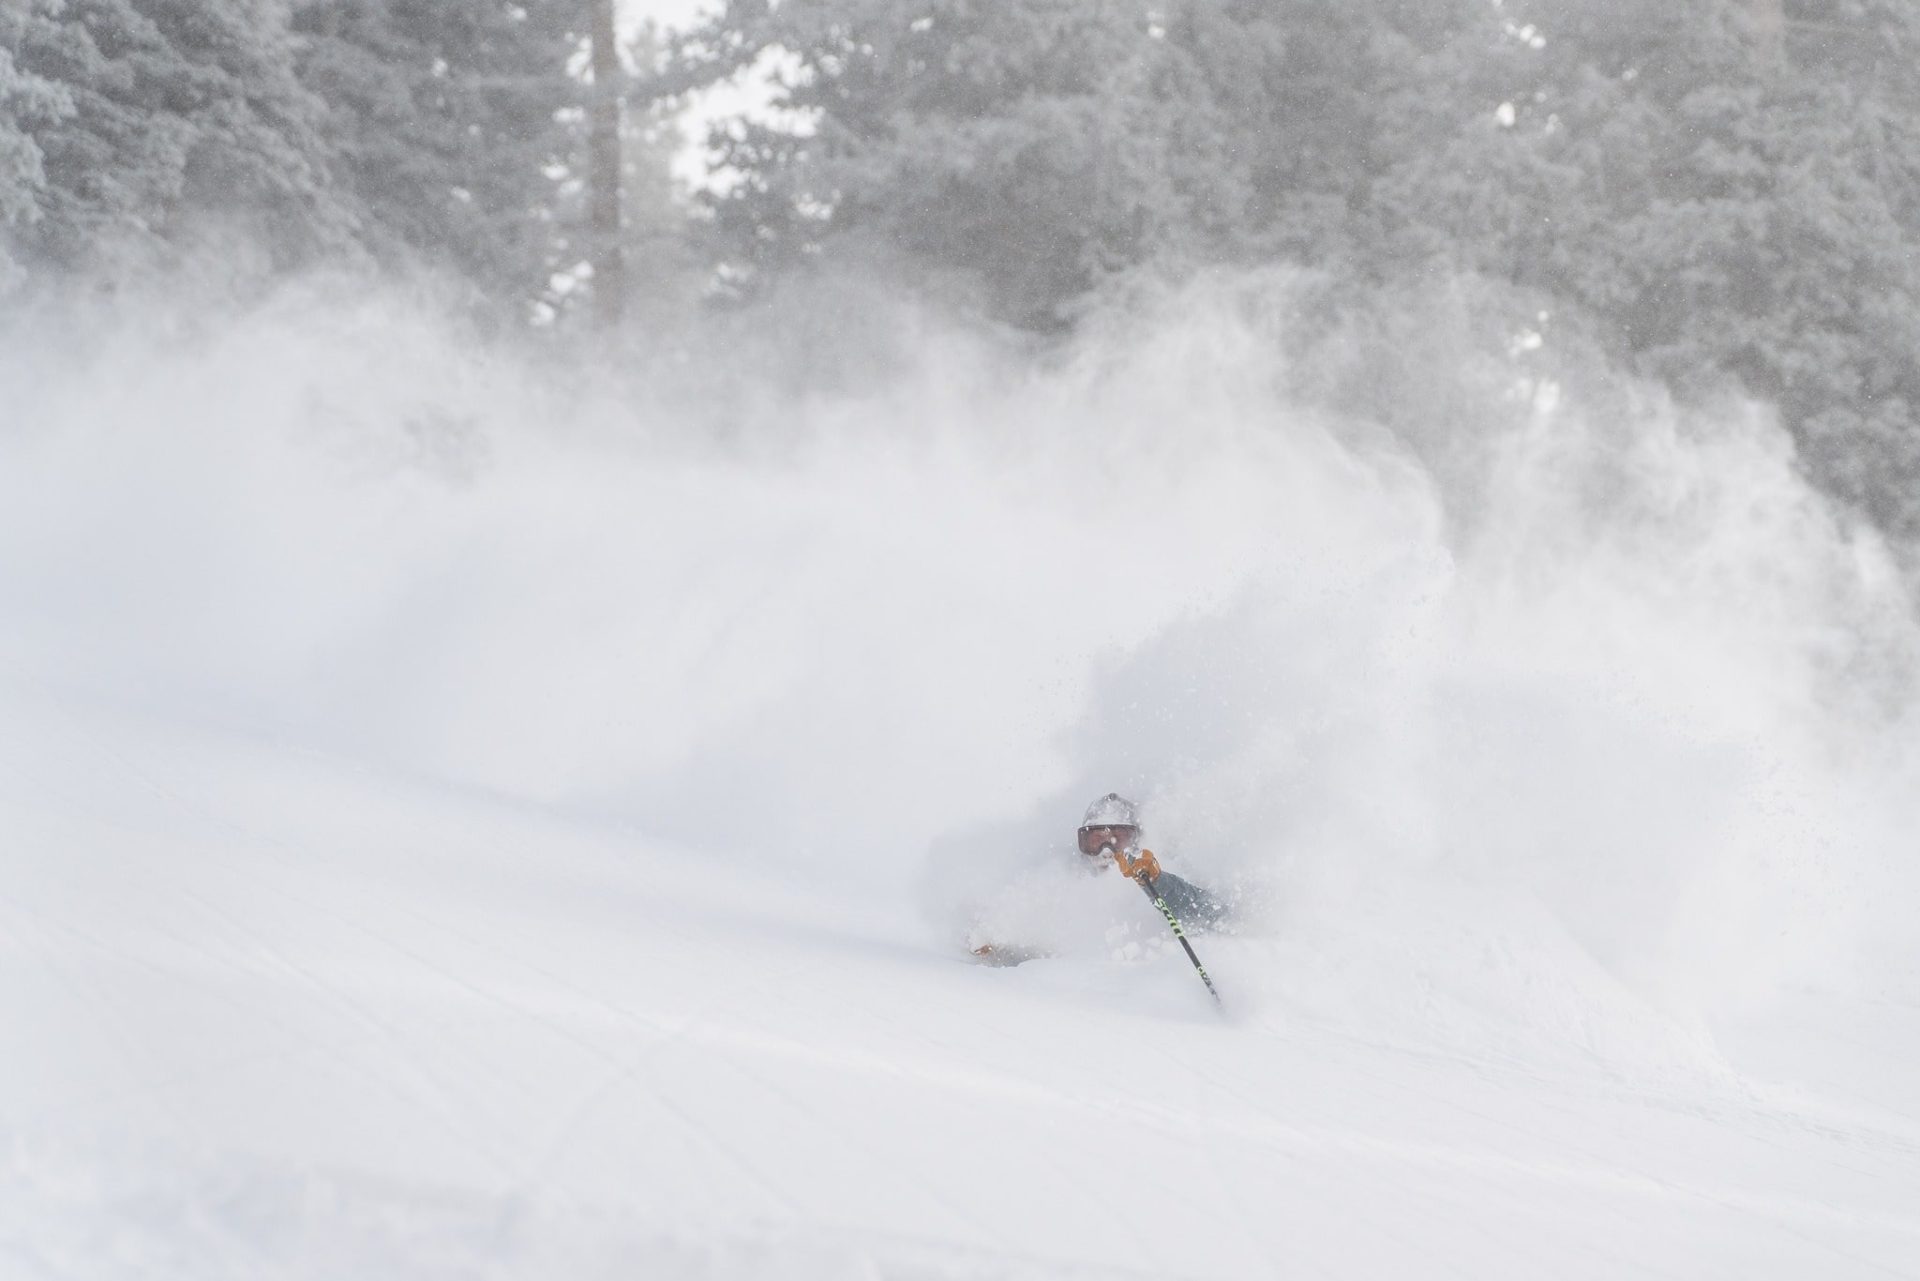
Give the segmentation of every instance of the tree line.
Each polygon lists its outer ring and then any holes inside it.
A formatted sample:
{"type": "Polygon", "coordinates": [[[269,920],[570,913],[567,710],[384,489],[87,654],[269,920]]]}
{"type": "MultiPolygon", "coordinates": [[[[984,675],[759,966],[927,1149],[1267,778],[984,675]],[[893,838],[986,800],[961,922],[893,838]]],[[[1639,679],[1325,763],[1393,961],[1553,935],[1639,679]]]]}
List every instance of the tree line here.
{"type": "MultiPolygon", "coordinates": [[[[475,311],[509,326],[548,316],[566,302],[568,275],[599,254],[587,191],[591,147],[605,148],[603,99],[581,71],[594,31],[594,10],[611,10],[608,0],[11,0],[0,14],[0,266],[17,288],[59,282],[112,285],[194,261],[197,270],[221,261],[256,279],[346,261],[389,270],[424,266],[462,285],[475,311]]],[[[630,138],[625,164],[654,164],[637,184],[658,196],[666,161],[630,138]]]]}
{"type": "Polygon", "coordinates": [[[717,140],[736,182],[713,204],[734,279],[753,279],[836,254],[899,263],[915,278],[951,280],[1000,319],[1036,330],[1066,328],[1104,281],[1155,262],[1301,262],[1356,294],[1468,277],[1500,303],[1476,321],[1551,342],[1563,334],[1691,397],[1739,389],[1777,405],[1813,480],[1903,537],[1920,533],[1920,83],[1920,6],[1900,0],[1291,0],[733,0],[682,52],[692,63],[724,66],[771,45],[791,60],[781,104],[813,120],[810,131],[749,127],[717,140]]]}
{"type": "Polygon", "coordinates": [[[643,292],[650,264],[690,265],[705,305],[736,306],[797,275],[854,265],[1038,336],[1071,332],[1102,292],[1144,271],[1297,262],[1351,297],[1394,297],[1432,281],[1483,285],[1469,323],[1604,355],[1691,398],[1742,390],[1777,406],[1813,480],[1903,538],[1920,528],[1920,57],[1920,7],[1904,0],[1000,0],[725,0],[702,25],[630,56],[616,93],[584,76],[597,4],[579,0],[16,0],[0,11],[0,272],[27,283],[52,277],[109,280],[176,261],[209,243],[245,245],[273,272],[342,256],[435,264],[511,325],[547,318],[593,292],[556,286],[593,256],[592,137],[611,97],[624,98],[629,120],[751,66],[774,68],[774,111],[720,127],[709,142],[719,180],[694,203],[666,200],[663,151],[621,161],[631,190],[620,236],[643,292]]]}

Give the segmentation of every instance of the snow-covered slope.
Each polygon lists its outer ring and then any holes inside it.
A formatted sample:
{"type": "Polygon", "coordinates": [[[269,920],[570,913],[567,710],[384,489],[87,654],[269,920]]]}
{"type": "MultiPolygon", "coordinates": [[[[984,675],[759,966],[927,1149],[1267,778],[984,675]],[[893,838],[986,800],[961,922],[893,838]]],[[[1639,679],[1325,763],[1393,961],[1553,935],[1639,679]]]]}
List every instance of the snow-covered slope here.
{"type": "Polygon", "coordinates": [[[984,969],[940,948],[916,922],[767,871],[729,872],[609,829],[365,770],[279,744],[140,724],[53,696],[12,693],[0,764],[8,844],[0,1013],[17,1038],[0,1071],[0,1256],[10,1277],[1194,1276],[1879,1276],[1920,1272],[1920,1127],[1909,1072],[1920,1034],[1910,1008],[1833,1010],[1816,1063],[1841,1064],[1853,1081],[1725,1066],[1636,1072],[1596,1059],[1453,1053],[1361,1035],[1282,1001],[1287,950],[1253,940],[1206,940],[1206,954],[1235,1008],[1218,1018],[1177,954],[1123,963],[1095,955],[984,969]]]}
{"type": "Polygon", "coordinates": [[[914,369],[690,439],[700,414],[548,392],[387,313],[300,312],[154,354],[143,340],[0,356],[0,691],[0,1277],[109,1278],[1843,1277],[1920,1276],[1920,1009],[1911,918],[1915,740],[1903,681],[1917,632],[1884,554],[1808,496],[1766,422],[1685,423],[1655,403],[1626,429],[1544,401],[1485,439],[1400,446],[1285,405],[1256,308],[1201,299],[1040,369],[923,332],[914,369]],[[1229,1002],[1220,1015],[1137,892],[1048,862],[1089,798],[1112,787],[1137,792],[1167,865],[1239,898],[1239,932],[1199,943],[1229,1002]],[[1058,953],[1013,969],[973,964],[961,942],[981,930],[1058,953]]]}

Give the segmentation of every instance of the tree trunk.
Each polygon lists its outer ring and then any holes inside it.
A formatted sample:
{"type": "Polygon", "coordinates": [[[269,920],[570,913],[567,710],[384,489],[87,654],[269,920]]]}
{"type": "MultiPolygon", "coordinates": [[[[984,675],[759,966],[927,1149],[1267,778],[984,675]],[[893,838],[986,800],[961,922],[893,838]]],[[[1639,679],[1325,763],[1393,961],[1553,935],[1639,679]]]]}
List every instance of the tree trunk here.
{"type": "Polygon", "coordinates": [[[622,80],[613,0],[588,0],[591,5],[591,59],[593,83],[589,139],[589,212],[595,317],[602,328],[614,329],[623,319],[627,282],[622,228],[621,147],[622,80]]]}

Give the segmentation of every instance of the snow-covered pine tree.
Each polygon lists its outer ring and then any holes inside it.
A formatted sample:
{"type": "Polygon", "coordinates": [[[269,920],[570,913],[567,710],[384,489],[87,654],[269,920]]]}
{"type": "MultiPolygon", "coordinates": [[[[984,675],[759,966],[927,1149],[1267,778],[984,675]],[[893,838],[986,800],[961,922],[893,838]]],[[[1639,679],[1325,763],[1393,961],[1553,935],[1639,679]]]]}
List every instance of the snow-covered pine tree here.
{"type": "Polygon", "coordinates": [[[554,216],[560,185],[578,166],[584,86],[569,64],[581,54],[587,7],[573,0],[312,0],[294,14],[301,81],[328,104],[324,130],[344,194],[358,214],[365,243],[389,265],[423,261],[469,284],[483,310],[517,321],[547,296],[556,269],[582,256],[581,236],[554,216]]]}
{"type": "Polygon", "coordinates": [[[1437,113],[1431,102],[1406,115],[1404,132],[1420,140],[1381,190],[1375,212],[1381,262],[1473,272],[1525,289],[1525,316],[1549,307],[1627,366],[1691,395],[1740,387],[1778,407],[1814,480],[1902,535],[1920,530],[1920,323],[1920,102],[1909,70],[1920,42],[1920,9],[1874,0],[1781,6],[1769,0],[1719,0],[1680,7],[1642,0],[1597,7],[1574,0],[1516,0],[1506,41],[1461,62],[1461,92],[1437,113]]]}
{"type": "Polygon", "coordinates": [[[899,256],[919,275],[973,283],[991,312],[1026,326],[1053,328],[1103,275],[1137,264],[1168,240],[1207,233],[1233,218],[1243,199],[1240,174],[1191,65],[1161,37],[1154,4],[1058,0],[812,0],[794,5],[735,4],[684,45],[694,52],[762,47],[799,65],[776,105],[815,123],[807,135],[769,123],[734,126],[712,138],[733,183],[716,202],[717,227],[736,268],[750,272],[810,258],[825,244],[841,251],[899,256]]]}
{"type": "Polygon", "coordinates": [[[1390,0],[1138,0],[787,0],[735,0],[680,46],[683,77],[733,69],[763,49],[794,69],[776,103],[812,125],[798,133],[780,122],[731,126],[712,140],[733,182],[716,201],[716,224],[734,266],[748,273],[851,248],[905,257],[918,280],[930,273],[974,280],[993,314],[1035,329],[1061,326],[1099,281],[1157,258],[1232,260],[1285,257],[1320,264],[1342,252],[1370,185],[1397,152],[1378,105],[1389,93],[1436,87],[1423,72],[1454,25],[1497,26],[1489,5],[1448,0],[1410,6],[1390,0]]]}
{"type": "Polygon", "coordinates": [[[60,107],[13,117],[40,159],[32,218],[15,219],[17,252],[37,272],[114,280],[170,263],[196,248],[253,260],[269,271],[312,260],[350,243],[350,222],[329,189],[318,129],[320,103],[296,80],[283,12],[275,0],[51,0],[18,13],[8,28],[13,75],[53,89],[60,107]]]}
{"type": "Polygon", "coordinates": [[[22,0],[20,4],[0,7],[0,295],[4,294],[19,276],[15,241],[40,215],[46,180],[42,153],[32,130],[58,120],[73,111],[68,95],[51,82],[20,69],[15,56],[27,38],[31,26],[47,23],[52,0],[22,0]]]}

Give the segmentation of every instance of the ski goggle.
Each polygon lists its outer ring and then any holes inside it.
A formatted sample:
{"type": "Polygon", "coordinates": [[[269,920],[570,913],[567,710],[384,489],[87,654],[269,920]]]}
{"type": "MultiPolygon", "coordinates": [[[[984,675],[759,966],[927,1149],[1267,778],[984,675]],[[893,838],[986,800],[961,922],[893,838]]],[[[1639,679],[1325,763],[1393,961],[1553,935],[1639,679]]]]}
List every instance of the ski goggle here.
{"type": "Polygon", "coordinates": [[[1139,827],[1131,825],[1097,825],[1078,828],[1077,836],[1079,852],[1089,856],[1098,855],[1108,845],[1125,850],[1138,839],[1139,827]]]}

